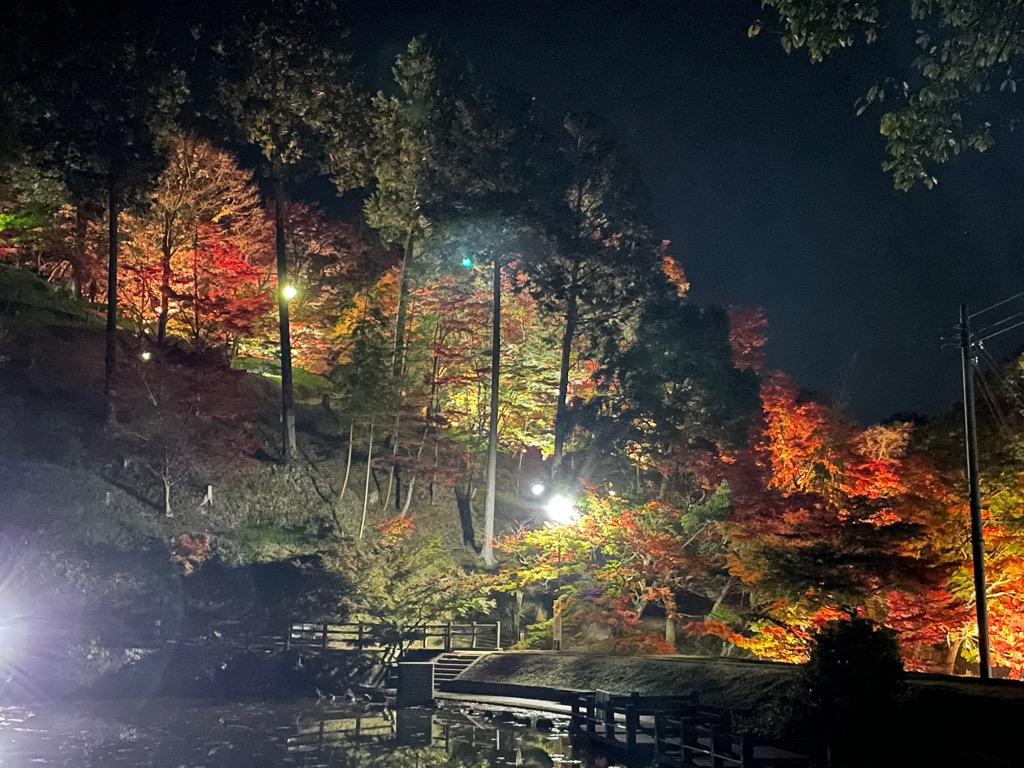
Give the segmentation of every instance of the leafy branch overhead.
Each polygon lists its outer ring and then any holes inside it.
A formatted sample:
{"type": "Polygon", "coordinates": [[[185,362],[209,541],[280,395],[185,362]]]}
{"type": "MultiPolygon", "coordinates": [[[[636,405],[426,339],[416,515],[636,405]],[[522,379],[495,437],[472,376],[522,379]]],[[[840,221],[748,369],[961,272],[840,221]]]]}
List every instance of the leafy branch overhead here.
{"type": "MultiPolygon", "coordinates": [[[[895,186],[903,191],[919,183],[931,188],[936,184],[935,167],[968,149],[984,151],[994,144],[995,132],[1012,130],[1017,125],[1019,109],[1013,97],[1018,87],[1020,63],[1024,57],[1024,20],[1016,0],[903,0],[885,5],[875,0],[768,0],[763,4],[776,10],[781,24],[780,41],[786,52],[804,48],[814,63],[858,42],[871,43],[884,37],[918,49],[918,55],[905,61],[904,72],[879,73],[879,82],[870,88],[856,106],[858,115],[873,104],[883,106],[879,130],[886,138],[889,159],[882,166],[892,174],[895,186]]],[[[750,28],[752,37],[762,30],[759,22],[750,28]]]]}

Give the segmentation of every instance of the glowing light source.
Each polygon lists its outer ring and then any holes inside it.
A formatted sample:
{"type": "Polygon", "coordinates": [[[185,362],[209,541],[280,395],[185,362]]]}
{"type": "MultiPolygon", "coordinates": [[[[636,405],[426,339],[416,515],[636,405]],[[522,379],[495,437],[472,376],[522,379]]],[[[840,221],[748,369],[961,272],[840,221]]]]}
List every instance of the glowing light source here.
{"type": "Polygon", "coordinates": [[[542,495],[546,489],[546,487],[543,482],[536,481],[530,485],[530,491],[533,496],[538,497],[542,495]]]}
{"type": "Polygon", "coordinates": [[[292,301],[297,295],[298,291],[296,287],[291,284],[286,284],[282,289],[282,294],[283,298],[287,301],[292,301]]]}
{"type": "Polygon", "coordinates": [[[547,502],[546,509],[548,516],[555,522],[559,524],[565,524],[570,523],[578,519],[579,515],[575,508],[575,502],[570,498],[560,494],[556,494],[547,502]]]}
{"type": "Polygon", "coordinates": [[[152,353],[149,351],[143,351],[140,356],[143,361],[150,361],[152,357],[152,353]]]}

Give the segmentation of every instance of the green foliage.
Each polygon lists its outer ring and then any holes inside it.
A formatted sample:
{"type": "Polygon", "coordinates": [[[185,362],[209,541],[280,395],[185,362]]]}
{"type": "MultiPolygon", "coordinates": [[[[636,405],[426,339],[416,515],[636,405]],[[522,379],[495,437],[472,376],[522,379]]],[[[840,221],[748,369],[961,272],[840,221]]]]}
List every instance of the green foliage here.
{"type": "Polygon", "coordinates": [[[345,597],[350,619],[374,624],[382,642],[390,649],[389,657],[396,657],[417,638],[419,630],[426,624],[453,620],[472,615],[485,615],[495,606],[481,577],[466,572],[456,564],[439,539],[418,537],[413,534],[411,517],[400,515],[378,524],[375,536],[350,549],[339,550],[326,558],[330,568],[345,575],[354,586],[354,593],[345,597]]]}
{"type": "Polygon", "coordinates": [[[860,759],[870,751],[863,737],[875,724],[892,720],[904,691],[903,665],[895,633],[864,618],[855,616],[848,619],[827,622],[814,636],[809,659],[801,671],[790,728],[831,744],[837,765],[861,765],[860,759]]]}
{"type": "Polygon", "coordinates": [[[889,157],[882,167],[892,173],[895,186],[905,191],[920,182],[931,189],[937,182],[931,168],[970,148],[983,152],[994,143],[992,128],[1012,129],[1015,121],[1001,116],[1007,112],[998,94],[1015,94],[1019,82],[1015,68],[1024,56],[1024,24],[1016,0],[950,0],[943,2],[908,0],[887,5],[885,11],[904,10],[912,23],[884,21],[879,0],[768,0],[763,5],[776,9],[784,27],[780,40],[786,52],[806,47],[812,61],[819,61],[839,48],[851,47],[859,37],[873,43],[879,34],[915,29],[913,41],[921,53],[906,64],[916,75],[896,73],[871,87],[859,102],[858,113],[887,99],[895,106],[881,116],[880,129],[887,142],[889,157]]]}
{"type": "Polygon", "coordinates": [[[349,65],[351,57],[336,46],[342,36],[337,24],[337,12],[330,0],[294,0],[275,5],[264,17],[250,16],[226,46],[225,73],[220,85],[220,97],[225,109],[246,140],[258,147],[273,176],[281,178],[288,167],[310,166],[332,175],[341,190],[358,186],[363,179],[366,126],[365,104],[349,65]]]}
{"type": "Polygon", "coordinates": [[[758,406],[758,382],[753,372],[736,370],[733,365],[727,316],[720,308],[688,305],[667,289],[660,294],[646,300],[640,312],[635,333],[628,347],[612,340],[606,347],[603,377],[617,384],[595,400],[592,428],[605,448],[614,446],[622,456],[630,456],[643,471],[655,469],[663,476],[677,480],[691,469],[673,458],[673,453],[694,449],[707,450],[732,449],[744,445],[748,426],[758,406]]]}
{"type": "MultiPolygon", "coordinates": [[[[0,263],[0,297],[5,307],[17,306],[43,312],[85,320],[90,317],[85,302],[73,296],[59,287],[42,279],[37,273],[0,263]]],[[[41,321],[42,317],[37,315],[36,320],[41,321]]]]}
{"type": "Polygon", "coordinates": [[[317,535],[301,529],[266,527],[239,527],[215,539],[215,552],[225,562],[235,566],[282,561],[294,556],[315,552],[323,543],[317,535]]]}

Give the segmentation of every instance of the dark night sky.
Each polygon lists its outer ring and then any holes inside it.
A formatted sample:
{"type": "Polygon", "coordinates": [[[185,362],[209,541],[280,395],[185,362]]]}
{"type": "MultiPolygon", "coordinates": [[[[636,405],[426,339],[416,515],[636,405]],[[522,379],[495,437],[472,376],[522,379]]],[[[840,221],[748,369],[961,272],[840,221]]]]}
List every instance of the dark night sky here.
{"type": "MultiPolygon", "coordinates": [[[[899,193],[880,168],[885,152],[874,112],[855,119],[852,104],[878,76],[892,73],[893,50],[861,47],[815,66],[803,54],[787,56],[768,33],[749,41],[746,27],[762,13],[758,2],[610,2],[406,2],[383,0],[351,9],[351,40],[369,76],[381,80],[410,35],[424,33],[471,60],[486,82],[535,94],[540,111],[554,120],[570,109],[590,109],[611,118],[644,168],[660,226],[692,282],[692,298],[700,303],[761,305],[770,324],[769,360],[808,389],[848,404],[856,417],[871,422],[900,412],[934,413],[958,401],[960,361],[955,349],[940,350],[940,335],[957,322],[960,301],[981,308],[1024,289],[1020,263],[1024,232],[1018,224],[1022,173],[1020,137],[1008,137],[983,156],[974,152],[940,169],[938,188],[899,193]]],[[[993,352],[1004,357],[1024,342],[1024,330],[1004,335],[993,352]]]]}

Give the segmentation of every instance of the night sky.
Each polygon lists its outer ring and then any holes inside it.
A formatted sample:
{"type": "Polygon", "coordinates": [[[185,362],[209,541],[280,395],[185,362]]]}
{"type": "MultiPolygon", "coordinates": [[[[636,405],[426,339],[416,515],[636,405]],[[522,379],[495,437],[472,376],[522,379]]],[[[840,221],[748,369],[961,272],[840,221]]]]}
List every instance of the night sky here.
{"type": "MultiPolygon", "coordinates": [[[[960,301],[979,309],[1024,289],[1021,261],[1024,231],[1018,224],[1023,150],[1020,135],[1004,137],[984,156],[973,152],[940,169],[937,189],[897,192],[880,168],[886,154],[875,111],[855,118],[853,103],[879,76],[892,73],[901,52],[897,47],[860,47],[813,66],[803,52],[787,56],[769,31],[750,41],[745,31],[762,13],[759,2],[498,2],[404,2],[385,0],[350,8],[351,43],[371,80],[383,83],[394,57],[413,34],[424,33],[470,60],[487,83],[536,95],[538,110],[554,124],[569,110],[593,110],[611,119],[644,169],[659,226],[688,273],[696,303],[762,305],[770,322],[769,362],[829,401],[847,404],[853,416],[868,423],[900,413],[934,414],[959,401],[960,375],[958,350],[941,348],[941,336],[957,323],[960,301]]],[[[1024,328],[1002,336],[991,352],[1004,359],[1024,344],[1024,328]]]]}

